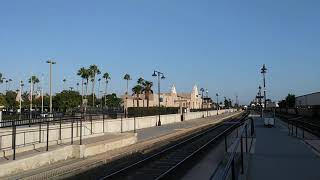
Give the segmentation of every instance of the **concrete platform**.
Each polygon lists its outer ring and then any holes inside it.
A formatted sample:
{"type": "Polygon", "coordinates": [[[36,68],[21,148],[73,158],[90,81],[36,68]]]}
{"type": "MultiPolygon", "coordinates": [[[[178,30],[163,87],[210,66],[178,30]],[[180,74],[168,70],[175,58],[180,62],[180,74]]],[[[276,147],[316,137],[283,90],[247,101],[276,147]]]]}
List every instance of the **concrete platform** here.
{"type": "Polygon", "coordinates": [[[0,177],[8,176],[14,174],[20,173],[24,171],[35,169],[43,166],[52,164],[61,161],[72,159],[85,158],[106,152],[112,150],[127,146],[136,143],[137,139],[137,135],[133,133],[124,133],[122,134],[108,133],[102,136],[84,139],[82,145],[80,145],[79,141],[75,141],[73,145],[67,144],[62,144],[54,146],[50,146],[49,152],[45,148],[41,148],[30,151],[26,151],[21,153],[17,153],[15,161],[11,160],[13,158],[8,156],[9,160],[2,158],[0,161],[0,177]]]}
{"type": "Polygon", "coordinates": [[[291,180],[299,180],[303,179],[310,180],[320,180],[320,173],[319,169],[320,165],[320,158],[318,153],[305,143],[302,139],[291,136],[288,135],[287,125],[278,119],[276,119],[276,126],[273,128],[266,128],[262,119],[255,116],[256,134],[256,138],[255,154],[251,155],[249,162],[248,174],[246,179],[251,180],[282,180],[286,179],[291,180]]]}
{"type": "MultiPolygon", "coordinates": [[[[98,154],[87,158],[81,159],[71,159],[48,165],[32,170],[21,173],[15,175],[10,177],[6,177],[5,179],[46,179],[50,178],[61,179],[67,178],[75,174],[79,171],[84,171],[94,167],[100,166],[113,160],[131,153],[136,152],[142,149],[147,149],[169,141],[169,139],[174,139],[177,137],[195,130],[200,127],[205,127],[206,125],[213,124],[217,123],[241,113],[242,112],[235,112],[233,113],[226,113],[215,116],[185,121],[177,123],[168,124],[160,126],[141,129],[137,130],[136,135],[137,141],[138,142],[125,148],[120,148],[112,150],[107,153],[98,154]]],[[[128,133],[134,133],[132,131],[128,133]]]]}

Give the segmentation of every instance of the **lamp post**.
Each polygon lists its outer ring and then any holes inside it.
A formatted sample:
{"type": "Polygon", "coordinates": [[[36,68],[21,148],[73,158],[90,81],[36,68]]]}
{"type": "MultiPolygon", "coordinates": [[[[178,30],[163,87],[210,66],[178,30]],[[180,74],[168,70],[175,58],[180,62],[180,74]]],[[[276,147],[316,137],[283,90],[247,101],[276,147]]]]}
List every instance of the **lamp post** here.
{"type": "Polygon", "coordinates": [[[159,107],[158,111],[159,111],[159,115],[158,126],[161,126],[161,121],[160,116],[161,118],[161,114],[160,110],[161,111],[160,107],[161,109],[160,105],[161,105],[160,99],[161,101],[160,94],[160,81],[161,79],[165,79],[164,73],[158,71],[154,71],[153,75],[151,76],[156,77],[158,77],[158,101],[159,101],[158,103],[159,107]]]}
{"type": "Polygon", "coordinates": [[[261,69],[261,74],[263,75],[263,79],[264,91],[264,109],[266,109],[266,83],[265,76],[267,72],[267,69],[264,63],[263,66],[261,69]]]}
{"type": "Polygon", "coordinates": [[[217,101],[216,105],[217,103],[217,116],[219,113],[219,98],[218,100],[219,95],[220,94],[216,93],[217,101]]]}
{"type": "Polygon", "coordinates": [[[19,112],[20,110],[19,120],[21,120],[22,108],[22,93],[23,81],[20,81],[20,88],[19,92],[20,90],[19,94],[20,92],[19,97],[19,112]]]}
{"type": "Polygon", "coordinates": [[[45,62],[49,64],[50,71],[49,76],[49,82],[50,80],[49,85],[49,90],[50,100],[50,104],[49,108],[50,110],[50,114],[52,114],[52,65],[57,63],[51,60],[49,60],[45,62]]]}
{"type": "Polygon", "coordinates": [[[201,92],[201,96],[202,100],[201,109],[203,109],[203,103],[204,99],[203,95],[205,90],[203,89],[205,88],[201,88],[200,90],[201,92]]]}

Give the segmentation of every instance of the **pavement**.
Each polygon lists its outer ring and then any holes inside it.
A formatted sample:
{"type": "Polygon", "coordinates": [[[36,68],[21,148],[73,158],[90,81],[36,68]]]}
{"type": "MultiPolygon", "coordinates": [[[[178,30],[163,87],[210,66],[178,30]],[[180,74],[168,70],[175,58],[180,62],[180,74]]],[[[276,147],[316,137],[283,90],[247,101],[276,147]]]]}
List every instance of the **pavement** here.
{"type": "Polygon", "coordinates": [[[276,119],[276,126],[273,128],[264,127],[264,122],[260,117],[255,118],[256,134],[255,154],[252,155],[249,160],[249,166],[247,174],[247,179],[250,180],[299,180],[305,179],[306,180],[320,180],[320,173],[319,169],[320,165],[320,158],[319,153],[305,143],[305,141],[300,138],[289,136],[288,133],[287,125],[278,119],[276,119]]]}
{"type": "Polygon", "coordinates": [[[225,114],[221,114],[214,116],[213,116],[197,119],[190,120],[176,123],[168,124],[160,126],[153,127],[141,129],[137,130],[137,134],[138,142],[139,142],[159,137],[167,134],[172,133],[186,129],[198,126],[205,124],[211,123],[231,115],[236,114],[234,113],[223,113],[225,114]]]}

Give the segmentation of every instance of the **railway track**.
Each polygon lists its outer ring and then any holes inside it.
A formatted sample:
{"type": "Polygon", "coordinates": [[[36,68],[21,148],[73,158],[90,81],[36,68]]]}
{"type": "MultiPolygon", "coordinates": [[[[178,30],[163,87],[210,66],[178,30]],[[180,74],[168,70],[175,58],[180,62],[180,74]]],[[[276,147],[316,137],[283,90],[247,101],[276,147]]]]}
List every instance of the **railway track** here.
{"type": "Polygon", "coordinates": [[[142,179],[146,180],[150,179],[167,179],[172,176],[172,175],[176,170],[205,149],[211,144],[215,142],[225,135],[229,133],[233,130],[240,125],[247,116],[247,114],[245,114],[240,118],[233,119],[225,123],[220,124],[216,125],[185,139],[147,157],[112,173],[104,176],[100,178],[101,180],[108,179],[129,179],[127,180],[136,179],[142,179]]]}

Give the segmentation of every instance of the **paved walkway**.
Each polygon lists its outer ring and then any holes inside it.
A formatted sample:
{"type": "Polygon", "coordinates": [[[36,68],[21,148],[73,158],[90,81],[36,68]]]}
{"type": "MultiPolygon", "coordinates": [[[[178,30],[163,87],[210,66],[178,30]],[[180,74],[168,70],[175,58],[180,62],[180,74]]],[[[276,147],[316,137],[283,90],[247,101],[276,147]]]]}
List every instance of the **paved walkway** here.
{"type": "Polygon", "coordinates": [[[250,158],[248,174],[248,180],[320,180],[320,156],[301,140],[288,135],[287,126],[279,120],[276,121],[276,128],[268,128],[264,127],[264,121],[260,118],[255,118],[256,132],[256,137],[257,139],[255,149],[255,154],[250,158]]]}
{"type": "Polygon", "coordinates": [[[164,135],[176,132],[180,130],[194,127],[209,123],[212,123],[217,121],[223,118],[233,115],[235,113],[223,113],[225,114],[220,114],[215,116],[205,117],[207,118],[194,119],[186,121],[169,124],[164,125],[160,126],[146,128],[137,130],[137,134],[138,142],[151,139],[157,138],[164,135]]]}

